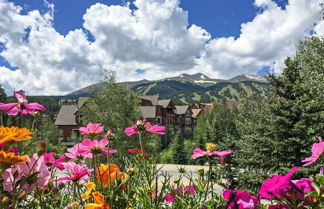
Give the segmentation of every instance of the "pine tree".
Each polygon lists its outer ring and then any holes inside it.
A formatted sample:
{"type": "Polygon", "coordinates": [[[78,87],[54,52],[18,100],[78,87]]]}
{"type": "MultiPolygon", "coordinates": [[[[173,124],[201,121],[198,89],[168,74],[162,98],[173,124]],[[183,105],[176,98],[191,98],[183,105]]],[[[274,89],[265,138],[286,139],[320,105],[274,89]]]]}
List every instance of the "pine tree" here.
{"type": "Polygon", "coordinates": [[[276,148],[282,152],[277,153],[279,158],[280,170],[287,170],[294,166],[302,166],[301,160],[309,155],[311,145],[316,141],[317,136],[323,136],[324,132],[324,105],[323,101],[324,91],[324,85],[323,81],[324,75],[324,42],[323,38],[317,37],[311,37],[300,43],[295,58],[287,58],[285,62],[286,66],[281,76],[270,75],[269,78],[270,83],[273,87],[274,97],[271,103],[271,111],[274,115],[273,134],[273,138],[278,143],[276,148]]]}
{"type": "Polygon", "coordinates": [[[172,154],[173,159],[173,163],[178,164],[187,164],[188,162],[187,156],[185,151],[184,138],[178,134],[176,134],[172,142],[173,151],[172,154]]]}

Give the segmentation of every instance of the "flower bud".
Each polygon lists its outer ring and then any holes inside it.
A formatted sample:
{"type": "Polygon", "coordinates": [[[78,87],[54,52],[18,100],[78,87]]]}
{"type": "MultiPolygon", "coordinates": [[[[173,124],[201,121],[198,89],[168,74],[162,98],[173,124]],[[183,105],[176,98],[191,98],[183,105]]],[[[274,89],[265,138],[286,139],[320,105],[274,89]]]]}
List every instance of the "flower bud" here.
{"type": "Polygon", "coordinates": [[[40,141],[39,144],[38,149],[39,147],[38,156],[39,156],[43,155],[46,151],[46,142],[44,141],[40,141]]]}

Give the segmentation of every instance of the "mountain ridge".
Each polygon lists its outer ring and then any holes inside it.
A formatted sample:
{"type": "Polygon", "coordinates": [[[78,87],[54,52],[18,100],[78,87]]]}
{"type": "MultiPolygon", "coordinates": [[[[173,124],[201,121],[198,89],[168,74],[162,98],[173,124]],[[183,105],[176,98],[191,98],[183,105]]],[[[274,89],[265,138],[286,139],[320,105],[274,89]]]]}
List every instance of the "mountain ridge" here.
{"type": "MultiPolygon", "coordinates": [[[[211,78],[201,73],[197,73],[192,75],[183,73],[179,76],[150,81],[145,79],[137,81],[120,82],[120,84],[124,85],[141,95],[159,95],[159,98],[164,99],[173,99],[176,104],[187,104],[201,102],[207,102],[216,101],[224,99],[238,101],[243,98],[254,95],[258,95],[265,98],[268,94],[268,84],[265,77],[257,75],[244,74],[236,76],[228,80],[211,78]]],[[[75,91],[65,96],[67,98],[74,98],[89,96],[103,87],[104,83],[100,82],[75,91]]]]}

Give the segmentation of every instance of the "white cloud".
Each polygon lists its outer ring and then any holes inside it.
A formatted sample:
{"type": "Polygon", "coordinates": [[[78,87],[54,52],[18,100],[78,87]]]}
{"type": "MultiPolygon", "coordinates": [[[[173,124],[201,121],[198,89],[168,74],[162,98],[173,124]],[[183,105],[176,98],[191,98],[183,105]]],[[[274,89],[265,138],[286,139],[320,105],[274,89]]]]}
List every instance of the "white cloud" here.
{"type": "Polygon", "coordinates": [[[271,0],[256,0],[255,5],[261,7],[268,6],[261,13],[257,14],[255,18],[250,22],[241,25],[241,34],[236,40],[234,37],[222,38],[218,38],[214,39],[208,43],[201,59],[197,61],[203,70],[205,65],[209,64],[211,69],[219,73],[222,77],[227,78],[242,73],[254,73],[261,69],[264,65],[271,66],[274,64],[275,71],[279,73],[282,69],[282,63],[285,58],[294,54],[297,42],[307,36],[313,28],[315,22],[319,22],[320,16],[320,5],[321,0],[290,0],[285,9],[282,9],[271,0]]]}
{"type": "Polygon", "coordinates": [[[319,21],[320,13],[319,0],[290,0],[285,9],[281,9],[273,0],[255,0],[254,5],[261,9],[252,21],[241,25],[241,33],[238,38],[230,37],[221,37],[212,39],[209,33],[204,29],[196,25],[188,25],[188,12],[179,7],[179,0],[136,0],[134,3],[137,9],[133,10],[128,5],[118,6],[114,5],[110,6],[98,3],[89,7],[83,17],[83,26],[87,33],[82,29],[73,30],[64,36],[57,32],[52,25],[53,17],[53,5],[48,5],[48,13],[42,14],[38,11],[32,11],[25,15],[21,14],[21,8],[4,0],[0,0],[0,41],[6,48],[0,53],[11,65],[18,68],[15,72],[0,66],[0,81],[8,90],[19,89],[24,89],[30,94],[64,94],[85,86],[100,81],[103,69],[116,70],[119,80],[157,79],[169,76],[177,75],[184,72],[191,73],[202,72],[212,77],[220,77],[225,78],[244,73],[254,73],[266,65],[271,66],[280,71],[284,58],[288,55],[293,55],[296,43],[308,35],[312,29],[318,35],[324,34],[323,27],[323,22],[319,21]],[[87,39],[88,32],[96,39],[92,42],[87,39]],[[140,74],[136,73],[136,69],[144,69],[146,73],[140,74]]]}

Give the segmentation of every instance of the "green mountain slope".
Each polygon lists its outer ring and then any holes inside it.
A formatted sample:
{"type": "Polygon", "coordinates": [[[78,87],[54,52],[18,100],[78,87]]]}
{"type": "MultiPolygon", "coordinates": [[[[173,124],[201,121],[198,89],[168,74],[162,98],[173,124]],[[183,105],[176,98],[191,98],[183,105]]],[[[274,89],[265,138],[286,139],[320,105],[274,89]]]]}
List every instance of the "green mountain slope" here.
{"type": "MultiPolygon", "coordinates": [[[[128,82],[120,83],[132,89],[140,95],[159,95],[159,99],[167,99],[171,98],[176,104],[186,104],[203,102],[206,103],[213,101],[217,101],[225,99],[232,101],[238,101],[251,96],[256,95],[262,97],[266,97],[269,93],[269,84],[265,82],[264,78],[260,76],[244,75],[237,76],[229,80],[212,79],[200,73],[192,75],[182,74],[180,76],[154,81],[143,80],[132,82],[128,82]]],[[[67,95],[66,98],[71,98],[75,99],[79,97],[91,96],[91,94],[99,89],[103,87],[103,83],[98,83],[79,90],[67,95]]]]}

